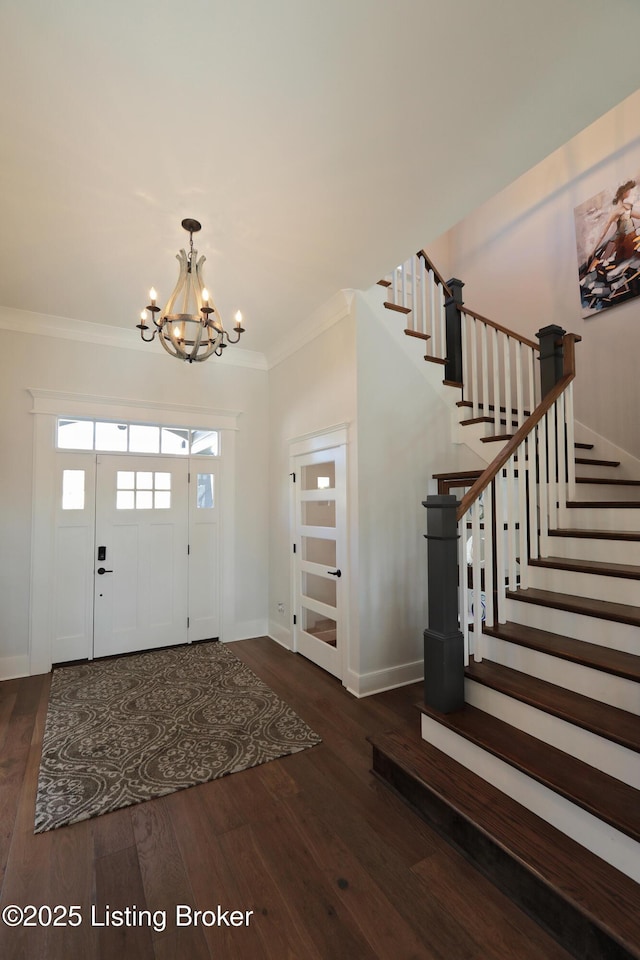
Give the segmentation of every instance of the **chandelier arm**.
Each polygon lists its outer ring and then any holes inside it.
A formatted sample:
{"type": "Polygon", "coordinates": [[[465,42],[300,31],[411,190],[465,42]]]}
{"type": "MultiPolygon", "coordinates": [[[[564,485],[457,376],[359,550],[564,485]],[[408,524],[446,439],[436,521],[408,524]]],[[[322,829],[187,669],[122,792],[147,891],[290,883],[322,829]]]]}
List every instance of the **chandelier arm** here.
{"type": "Polygon", "coordinates": [[[154,340],[158,330],[154,330],[150,337],[144,337],[144,330],[141,325],[137,325],[139,326],[141,339],[145,342],[151,342],[154,340]]]}
{"type": "Polygon", "coordinates": [[[173,291],[168,300],[166,305],[161,314],[160,319],[161,325],[166,315],[174,313],[174,306],[187,280],[187,254],[183,248],[176,256],[180,266],[178,279],[173,291]]]}

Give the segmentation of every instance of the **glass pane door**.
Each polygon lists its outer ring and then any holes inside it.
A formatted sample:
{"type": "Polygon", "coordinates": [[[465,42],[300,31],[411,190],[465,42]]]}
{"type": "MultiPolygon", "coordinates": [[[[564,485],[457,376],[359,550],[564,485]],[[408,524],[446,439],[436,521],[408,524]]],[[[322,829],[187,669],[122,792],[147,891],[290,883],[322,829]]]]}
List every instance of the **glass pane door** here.
{"type": "Polygon", "coordinates": [[[295,648],[302,654],[337,677],[342,679],[346,590],[346,567],[345,546],[346,510],[345,446],[295,457],[296,491],[296,544],[294,577],[295,581],[295,648]]]}

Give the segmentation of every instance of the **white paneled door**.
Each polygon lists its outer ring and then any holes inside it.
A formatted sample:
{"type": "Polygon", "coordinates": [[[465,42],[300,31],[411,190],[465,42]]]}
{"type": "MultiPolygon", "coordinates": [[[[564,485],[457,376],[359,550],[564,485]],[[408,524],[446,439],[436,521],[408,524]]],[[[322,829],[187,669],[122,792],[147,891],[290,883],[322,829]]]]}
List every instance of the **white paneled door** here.
{"type": "Polygon", "coordinates": [[[345,446],[340,446],[294,457],[295,486],[294,609],[295,616],[294,633],[296,651],[342,680],[346,615],[346,471],[345,446]]]}
{"type": "Polygon", "coordinates": [[[96,492],[93,657],[100,657],[184,643],[188,640],[188,470],[189,462],[173,458],[99,455],[97,459],[96,492]]]}

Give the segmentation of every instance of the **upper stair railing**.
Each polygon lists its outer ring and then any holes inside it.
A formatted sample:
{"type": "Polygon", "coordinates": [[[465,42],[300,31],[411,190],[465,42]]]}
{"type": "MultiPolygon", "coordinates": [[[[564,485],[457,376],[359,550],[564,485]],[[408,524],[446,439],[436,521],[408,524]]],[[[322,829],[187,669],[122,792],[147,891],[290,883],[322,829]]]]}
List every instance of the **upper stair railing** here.
{"type": "Polygon", "coordinates": [[[540,347],[535,342],[465,307],[462,301],[462,283],[456,279],[446,282],[422,249],[379,282],[386,288],[385,306],[406,315],[405,333],[428,342],[426,359],[445,365],[445,382],[462,387],[461,404],[469,409],[471,421],[492,423],[496,435],[510,435],[513,427],[519,427],[536,405],[540,396],[534,362],[540,347]]]}

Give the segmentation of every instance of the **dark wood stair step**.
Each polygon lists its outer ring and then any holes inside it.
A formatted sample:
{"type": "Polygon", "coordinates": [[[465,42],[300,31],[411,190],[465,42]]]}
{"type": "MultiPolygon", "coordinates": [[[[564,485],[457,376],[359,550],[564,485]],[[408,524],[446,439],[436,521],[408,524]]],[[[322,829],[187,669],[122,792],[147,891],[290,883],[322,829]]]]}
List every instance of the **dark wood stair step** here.
{"type": "Polygon", "coordinates": [[[373,748],[373,773],[395,790],[442,835],[470,858],[476,867],[508,896],[528,912],[579,960],[628,960],[640,958],[640,916],[638,912],[638,885],[614,868],[424,740],[411,726],[369,738],[373,748]]]}
{"type": "Polygon", "coordinates": [[[422,712],[455,733],[540,783],[632,839],[640,843],[640,792],[599,770],[481,710],[466,703],[463,709],[445,715],[424,705],[420,707],[422,712]]]}
{"type": "Polygon", "coordinates": [[[583,484],[594,484],[618,486],[640,487],[640,480],[621,479],[601,477],[576,477],[576,483],[583,484]]]}
{"type": "Polygon", "coordinates": [[[573,446],[577,449],[582,449],[591,450],[594,448],[594,444],[586,443],[575,442],[573,446]]]}
{"type": "MultiPolygon", "coordinates": [[[[469,400],[462,400],[457,402],[456,406],[471,408],[473,407],[473,401],[469,400]]],[[[488,411],[495,412],[496,409],[494,404],[488,404],[488,411]]],[[[519,411],[515,408],[511,408],[511,415],[517,415],[519,411]]],[[[506,413],[507,411],[506,406],[500,406],[500,413],[506,413]]],[[[478,407],[479,410],[484,410],[484,404],[479,402],[478,407]]],[[[530,416],[530,411],[524,410],[523,412],[526,417],[530,416]]]]}
{"type": "Polygon", "coordinates": [[[536,604],[609,621],[629,624],[635,626],[640,626],[640,607],[612,602],[580,597],[534,588],[529,588],[525,590],[507,591],[506,596],[510,599],[522,602],[536,604]]]}
{"type": "Polygon", "coordinates": [[[427,342],[430,338],[430,335],[422,333],[421,332],[406,328],[404,331],[405,335],[412,337],[421,339],[427,342]]]}
{"type": "Polygon", "coordinates": [[[567,507],[574,508],[603,508],[603,507],[615,509],[635,509],[640,508],[640,501],[629,501],[621,500],[617,501],[593,500],[587,501],[567,501],[567,507]]]}
{"type": "Polygon", "coordinates": [[[599,466],[616,467],[620,466],[620,461],[614,461],[598,459],[593,459],[582,457],[575,457],[575,463],[583,465],[599,466]]]}
{"type": "Polygon", "coordinates": [[[461,382],[445,379],[441,382],[445,385],[461,389],[463,388],[464,384],[461,382]]]}
{"type": "MultiPolygon", "coordinates": [[[[460,421],[460,425],[464,426],[469,425],[480,423],[494,423],[495,421],[493,417],[487,416],[478,416],[480,417],[471,418],[460,421]]],[[[498,425],[507,426],[506,420],[500,420],[498,425]]],[[[512,422],[509,426],[518,426],[517,422],[512,422]]]]}
{"type": "Polygon", "coordinates": [[[473,470],[454,471],[442,473],[436,473],[432,475],[433,479],[440,480],[474,479],[477,479],[483,473],[483,469],[477,469],[473,470]]]}
{"type": "Polygon", "coordinates": [[[492,627],[484,626],[484,633],[511,643],[548,655],[560,658],[593,669],[632,681],[640,683],[640,656],[621,651],[521,624],[509,621],[492,627]]]}
{"type": "Polygon", "coordinates": [[[377,281],[377,285],[380,285],[387,288],[392,286],[392,282],[384,279],[382,280],[377,281]]]}
{"type": "Polygon", "coordinates": [[[597,561],[567,559],[559,557],[550,556],[528,561],[529,565],[540,567],[592,574],[597,575],[640,580],[640,566],[625,564],[620,564],[597,561]]]}
{"type": "MultiPolygon", "coordinates": [[[[429,355],[425,355],[423,360],[430,362],[442,365],[446,365],[448,361],[445,359],[429,355]]],[[[457,386],[463,386],[455,382],[443,381],[446,385],[457,386]]]]}
{"type": "Polygon", "coordinates": [[[559,528],[554,530],[549,530],[549,536],[554,537],[560,537],[584,539],[593,539],[627,541],[633,542],[640,541],[640,532],[634,531],[612,531],[585,529],[569,528],[559,528]]]}
{"type": "Polygon", "coordinates": [[[503,434],[499,435],[496,435],[485,437],[480,438],[481,442],[485,443],[494,442],[506,442],[512,438],[515,434],[503,434]]]}
{"type": "Polygon", "coordinates": [[[385,301],[383,305],[386,308],[393,311],[405,314],[405,315],[411,313],[411,308],[406,307],[387,301],[385,301]]]}
{"type": "Polygon", "coordinates": [[[640,718],[636,715],[502,665],[487,660],[477,663],[472,657],[464,673],[468,678],[588,731],[636,752],[640,752],[640,718]]]}

